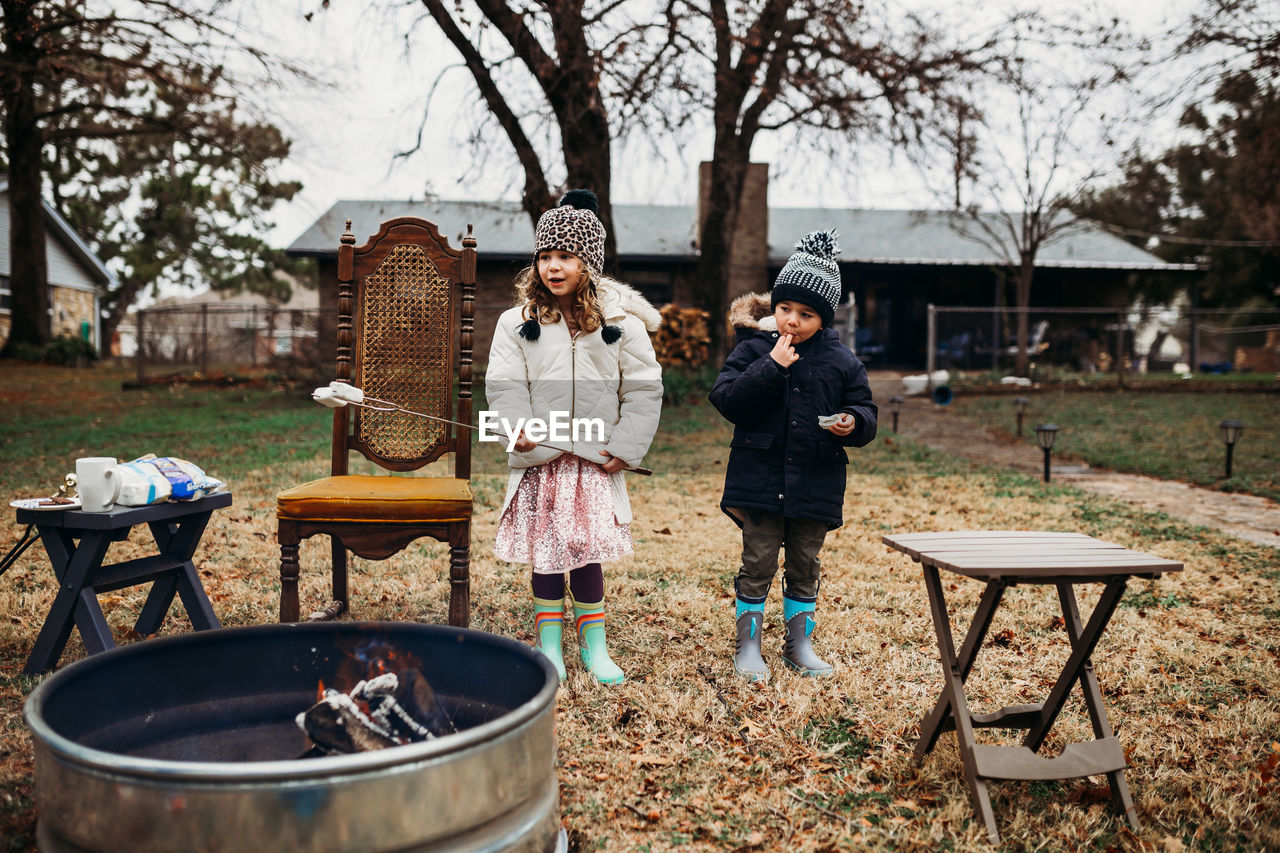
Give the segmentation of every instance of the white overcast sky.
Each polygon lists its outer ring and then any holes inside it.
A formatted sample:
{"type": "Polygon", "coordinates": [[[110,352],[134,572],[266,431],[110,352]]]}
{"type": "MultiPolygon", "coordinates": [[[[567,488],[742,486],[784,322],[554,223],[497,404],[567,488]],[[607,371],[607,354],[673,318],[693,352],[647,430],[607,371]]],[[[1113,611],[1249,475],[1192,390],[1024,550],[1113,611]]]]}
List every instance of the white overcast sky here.
{"type": "MultiPolygon", "coordinates": [[[[324,83],[327,89],[295,85],[260,90],[270,117],[293,141],[293,154],[280,174],[303,181],[305,187],[295,199],[273,211],[272,244],[287,246],[338,199],[419,199],[429,192],[446,199],[517,200],[520,184],[505,143],[494,146],[504,160],[482,171],[468,170],[468,153],[463,143],[469,122],[458,116],[457,99],[475,96],[470,77],[461,66],[448,70],[435,94],[426,131],[433,141],[411,158],[394,162],[393,155],[413,143],[431,83],[449,66],[457,66],[457,55],[429,21],[412,26],[425,12],[416,0],[381,3],[358,0],[332,0],[329,10],[319,11],[320,0],[274,0],[266,4],[250,2],[237,13],[245,34],[264,33],[263,42],[299,64],[324,83]],[[310,22],[303,14],[315,10],[310,22]]],[[[773,139],[760,137],[752,159],[771,163],[770,201],[771,205],[892,208],[939,206],[938,196],[924,186],[917,169],[900,156],[860,150],[856,161],[807,167],[803,152],[779,151],[773,139]]],[[[624,152],[614,152],[614,203],[694,204],[696,197],[696,164],[710,155],[710,135],[659,158],[638,144],[624,152]]],[[[1120,16],[1138,30],[1157,33],[1185,14],[1195,0],[1160,0],[1141,2],[1111,0],[1120,16]]],[[[990,15],[994,4],[978,3],[990,15]]]]}

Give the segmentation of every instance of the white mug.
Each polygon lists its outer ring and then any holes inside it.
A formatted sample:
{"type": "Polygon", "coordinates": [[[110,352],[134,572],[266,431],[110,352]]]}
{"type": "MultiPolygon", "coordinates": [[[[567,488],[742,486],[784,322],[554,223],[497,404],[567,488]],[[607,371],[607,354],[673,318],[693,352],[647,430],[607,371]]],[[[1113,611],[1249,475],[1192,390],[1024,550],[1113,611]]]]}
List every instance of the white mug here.
{"type": "Polygon", "coordinates": [[[119,480],[110,476],[119,461],[114,457],[85,457],[76,460],[77,486],[81,501],[81,510],[88,512],[107,512],[114,506],[119,488],[119,480]]]}

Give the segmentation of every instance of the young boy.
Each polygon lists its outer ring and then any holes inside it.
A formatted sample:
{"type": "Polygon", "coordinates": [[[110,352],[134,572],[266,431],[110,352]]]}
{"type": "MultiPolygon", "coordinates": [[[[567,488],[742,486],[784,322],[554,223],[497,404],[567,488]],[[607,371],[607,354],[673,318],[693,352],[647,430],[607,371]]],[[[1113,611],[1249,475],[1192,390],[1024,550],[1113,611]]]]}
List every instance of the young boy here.
{"type": "Polygon", "coordinates": [[[721,507],[743,530],[742,564],[736,577],[736,671],[750,680],[768,679],[769,671],[762,658],[760,638],[765,601],[778,566],[779,549],[785,547],[783,663],[806,676],[830,676],[834,667],[817,657],[810,644],[819,585],[819,552],[828,530],[841,526],[848,457],[844,447],[862,447],[875,438],[878,417],[864,366],[829,328],[842,293],[834,231],[806,234],[778,276],[770,294],[749,294],[734,301],[729,313],[738,338],[710,393],[710,402],[735,426],[721,507]]]}

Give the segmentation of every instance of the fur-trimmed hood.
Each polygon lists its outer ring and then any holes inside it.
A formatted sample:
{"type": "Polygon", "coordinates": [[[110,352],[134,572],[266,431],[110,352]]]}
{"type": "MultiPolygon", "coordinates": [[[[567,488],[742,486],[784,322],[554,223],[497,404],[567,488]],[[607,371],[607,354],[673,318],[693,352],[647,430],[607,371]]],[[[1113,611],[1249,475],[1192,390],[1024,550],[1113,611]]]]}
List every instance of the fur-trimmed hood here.
{"type": "MultiPolygon", "coordinates": [[[[650,333],[656,332],[661,326],[662,317],[658,310],[638,291],[628,285],[607,276],[597,274],[598,302],[606,323],[614,322],[629,314],[639,319],[650,333]]],[[[527,304],[527,300],[518,304],[522,307],[527,304]]]]}
{"type": "Polygon", "coordinates": [[[754,330],[766,332],[777,332],[777,325],[769,293],[749,293],[735,299],[731,304],[729,311],[730,325],[736,330],[754,330]]]}

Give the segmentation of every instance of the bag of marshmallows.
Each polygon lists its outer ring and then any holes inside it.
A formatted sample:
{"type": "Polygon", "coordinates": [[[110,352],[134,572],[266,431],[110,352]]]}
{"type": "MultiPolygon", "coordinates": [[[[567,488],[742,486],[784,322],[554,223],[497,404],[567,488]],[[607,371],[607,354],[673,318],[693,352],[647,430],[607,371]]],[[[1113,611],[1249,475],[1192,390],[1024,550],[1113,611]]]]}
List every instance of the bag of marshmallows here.
{"type": "Polygon", "coordinates": [[[196,500],[223,488],[223,482],[209,476],[199,467],[186,460],[172,457],[158,457],[151,453],[132,461],[116,466],[110,474],[116,481],[116,505],[141,506],[173,500],[180,501],[196,500]]]}

